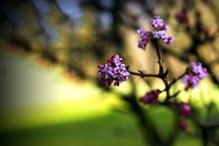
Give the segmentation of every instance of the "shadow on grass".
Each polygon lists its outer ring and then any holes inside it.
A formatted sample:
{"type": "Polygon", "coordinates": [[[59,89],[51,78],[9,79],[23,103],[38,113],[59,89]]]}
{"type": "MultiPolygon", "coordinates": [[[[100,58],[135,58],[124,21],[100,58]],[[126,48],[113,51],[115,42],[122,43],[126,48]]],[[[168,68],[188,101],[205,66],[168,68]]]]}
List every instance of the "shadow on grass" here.
{"type": "MultiPolygon", "coordinates": [[[[115,113],[111,113],[103,116],[90,119],[74,121],[71,122],[52,125],[41,127],[22,130],[11,131],[1,132],[1,141],[0,145],[5,146],[89,146],[144,146],[143,140],[139,129],[136,121],[133,116],[127,114],[115,113]]],[[[162,111],[158,114],[154,115],[157,121],[158,127],[163,134],[167,133],[167,132],[171,125],[161,121],[171,118],[170,114],[164,114],[162,111]]],[[[181,134],[177,139],[177,141],[174,146],[181,146],[185,145],[188,146],[198,146],[200,145],[199,141],[195,139],[191,139],[181,134]]]]}
{"type": "Polygon", "coordinates": [[[136,146],[144,146],[143,141],[140,134],[135,121],[131,116],[126,116],[119,114],[109,114],[104,116],[86,120],[80,121],[72,121],[72,122],[35,128],[23,130],[10,131],[1,133],[1,143],[0,145],[5,146],[51,146],[49,145],[56,146],[104,146],[102,145],[109,146],[120,146],[124,145],[129,146],[135,145],[136,146]]]}

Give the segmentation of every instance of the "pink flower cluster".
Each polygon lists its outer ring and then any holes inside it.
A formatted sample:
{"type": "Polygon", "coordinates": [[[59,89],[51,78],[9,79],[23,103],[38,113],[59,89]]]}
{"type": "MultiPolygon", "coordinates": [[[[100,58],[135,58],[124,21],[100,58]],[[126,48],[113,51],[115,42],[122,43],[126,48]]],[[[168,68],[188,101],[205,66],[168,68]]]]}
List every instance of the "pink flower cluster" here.
{"type": "Polygon", "coordinates": [[[161,92],[159,89],[153,90],[155,89],[152,90],[148,92],[141,98],[140,97],[140,102],[147,104],[155,103],[157,101],[158,97],[161,92]]]}
{"type": "Polygon", "coordinates": [[[165,23],[164,24],[163,18],[162,20],[159,16],[155,16],[151,19],[151,23],[154,28],[156,31],[166,30],[170,27],[165,23]]]}
{"type": "Polygon", "coordinates": [[[151,33],[146,31],[142,28],[139,28],[137,31],[138,34],[140,38],[140,40],[138,40],[138,47],[144,49],[145,49],[150,40],[152,36],[152,34],[151,33]]]}
{"type": "Polygon", "coordinates": [[[165,23],[164,23],[163,19],[162,19],[158,16],[154,16],[151,20],[151,24],[155,30],[155,31],[152,32],[146,31],[142,28],[140,28],[137,30],[137,34],[138,33],[140,38],[138,42],[138,47],[144,50],[145,50],[146,47],[148,43],[151,39],[158,39],[162,41],[164,43],[169,45],[173,43],[173,38],[166,33],[166,30],[170,27],[165,23]]]}
{"type": "Polygon", "coordinates": [[[162,40],[162,42],[169,45],[173,43],[173,41],[172,37],[167,34],[164,30],[160,30],[162,31],[155,31],[153,32],[153,36],[154,38],[162,40]]]}
{"type": "Polygon", "coordinates": [[[102,64],[98,65],[98,74],[100,78],[105,84],[109,86],[113,83],[114,83],[114,86],[119,86],[120,83],[125,81],[129,78],[128,77],[130,74],[127,70],[125,66],[122,61],[124,60],[118,55],[116,55],[111,57],[107,60],[108,64],[102,64]]]}
{"type": "Polygon", "coordinates": [[[187,74],[182,78],[182,82],[186,84],[187,85],[187,89],[188,88],[192,87],[193,88],[197,86],[200,81],[201,80],[207,76],[208,74],[207,69],[203,67],[201,63],[199,62],[192,62],[189,67],[189,73],[187,74]]]}

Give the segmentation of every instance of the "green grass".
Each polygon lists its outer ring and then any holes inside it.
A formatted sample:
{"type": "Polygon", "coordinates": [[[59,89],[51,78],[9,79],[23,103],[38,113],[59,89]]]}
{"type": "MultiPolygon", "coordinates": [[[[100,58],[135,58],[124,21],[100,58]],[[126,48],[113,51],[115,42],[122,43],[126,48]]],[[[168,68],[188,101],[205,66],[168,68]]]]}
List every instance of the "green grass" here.
{"type": "Polygon", "coordinates": [[[139,131],[136,128],[137,126],[134,119],[129,116],[117,114],[107,114],[107,115],[89,119],[83,120],[78,120],[65,123],[46,126],[35,128],[28,129],[24,130],[18,130],[9,132],[5,132],[1,137],[3,136],[4,140],[4,145],[11,146],[29,146],[27,145],[36,146],[46,146],[50,145],[57,146],[82,146],[91,145],[95,146],[110,145],[136,145],[141,146],[143,145],[139,131]]]}
{"type": "MultiPolygon", "coordinates": [[[[66,122],[59,124],[49,125],[45,126],[26,129],[15,130],[1,133],[2,143],[3,146],[65,146],[104,146],[102,145],[109,146],[144,146],[143,140],[136,121],[132,116],[128,114],[116,113],[108,113],[106,115],[84,120],[77,120],[66,122]]],[[[180,146],[184,145],[189,146],[199,146],[200,144],[198,140],[194,139],[187,139],[189,138],[182,135],[177,141],[175,146],[180,146]]],[[[166,112],[161,112],[156,115],[160,122],[164,121],[172,117],[165,115],[167,116],[162,116],[166,112]],[[160,121],[161,117],[164,120],[160,121]]],[[[161,125],[159,126],[164,134],[166,129],[168,129],[170,125],[164,122],[165,126],[161,125]]]]}

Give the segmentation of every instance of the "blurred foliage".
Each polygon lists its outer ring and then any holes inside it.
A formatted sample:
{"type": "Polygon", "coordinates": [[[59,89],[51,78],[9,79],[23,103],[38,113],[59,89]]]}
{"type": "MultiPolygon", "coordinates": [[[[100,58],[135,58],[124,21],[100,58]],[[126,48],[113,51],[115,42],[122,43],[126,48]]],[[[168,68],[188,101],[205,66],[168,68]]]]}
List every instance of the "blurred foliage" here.
{"type": "Polygon", "coordinates": [[[96,79],[96,65],[103,62],[110,55],[117,53],[126,58],[128,64],[134,69],[139,69],[143,67],[146,70],[157,71],[152,64],[157,62],[154,55],[150,48],[154,48],[152,43],[146,53],[142,54],[141,50],[137,48],[137,36],[135,32],[138,27],[150,28],[149,22],[152,15],[160,15],[163,19],[170,24],[171,32],[175,41],[172,47],[163,46],[163,52],[168,65],[174,76],[181,72],[185,67],[185,63],[194,60],[200,60],[204,65],[208,67],[212,81],[219,86],[218,75],[218,38],[218,3],[214,0],[182,0],[178,1],[170,0],[157,0],[153,1],[145,0],[140,0],[136,1],[130,0],[126,1],[118,0],[81,0],[71,1],[67,0],[61,1],[57,0],[45,1],[18,1],[2,1],[1,17],[1,38],[8,42],[15,50],[19,49],[25,52],[37,53],[49,62],[62,65],[68,73],[76,72],[78,77],[96,79]],[[183,11],[184,9],[188,15],[188,24],[180,24],[176,19],[176,15],[183,11]]]}

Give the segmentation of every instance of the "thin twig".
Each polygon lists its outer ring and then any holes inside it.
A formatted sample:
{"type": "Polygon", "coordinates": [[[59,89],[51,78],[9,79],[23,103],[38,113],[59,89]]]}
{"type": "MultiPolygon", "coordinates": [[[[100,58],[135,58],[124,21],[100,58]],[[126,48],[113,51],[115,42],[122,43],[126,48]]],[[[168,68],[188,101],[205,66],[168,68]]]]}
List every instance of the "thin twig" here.
{"type": "Polygon", "coordinates": [[[146,77],[151,77],[160,78],[160,75],[158,74],[146,74],[142,72],[141,73],[135,72],[128,70],[128,71],[130,74],[139,76],[143,78],[146,77]]]}

